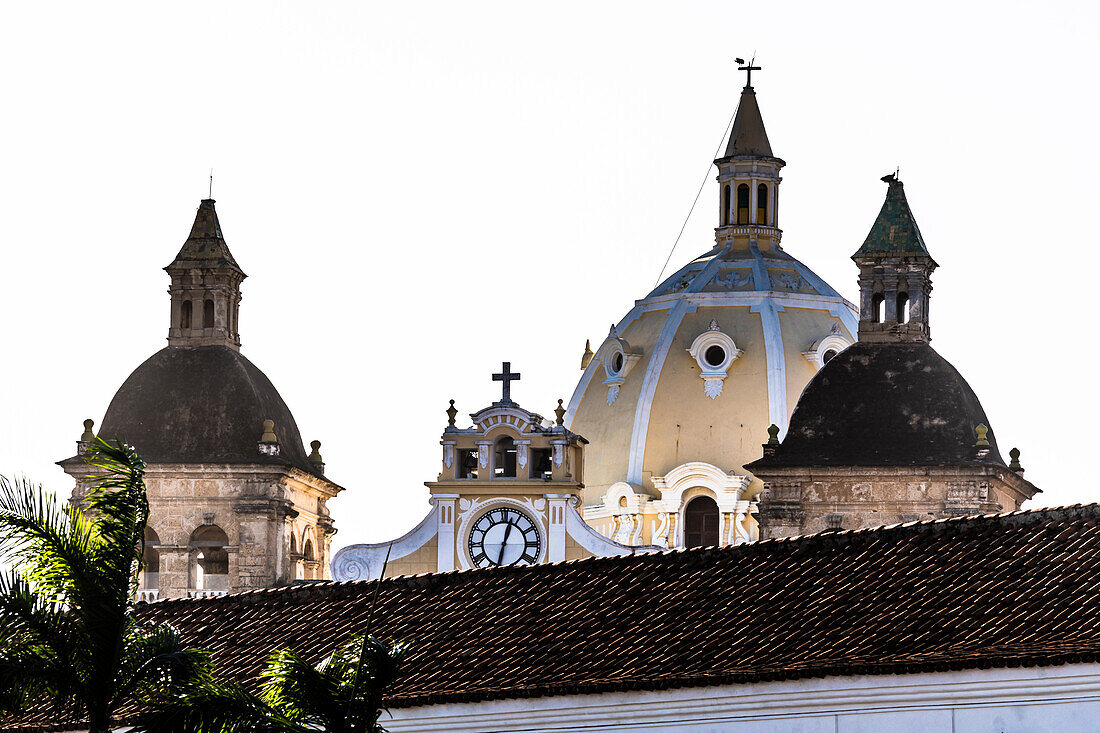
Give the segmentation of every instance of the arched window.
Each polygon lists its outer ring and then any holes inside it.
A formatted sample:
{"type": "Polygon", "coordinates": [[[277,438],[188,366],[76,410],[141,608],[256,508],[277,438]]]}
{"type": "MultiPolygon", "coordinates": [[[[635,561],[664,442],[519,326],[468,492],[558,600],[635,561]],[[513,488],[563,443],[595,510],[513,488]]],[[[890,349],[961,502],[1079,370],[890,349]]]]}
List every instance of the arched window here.
{"type": "Polygon", "coordinates": [[[292,528],[290,535],[290,555],[297,555],[298,553],[297,538],[292,528]]]}
{"type": "Polygon", "coordinates": [[[203,328],[214,328],[214,304],[213,300],[208,299],[204,301],[203,316],[203,328]]]}
{"type": "Polygon", "coordinates": [[[192,303],[190,300],[186,300],[181,303],[180,325],[181,329],[191,329],[192,313],[192,303]]]}
{"type": "Polygon", "coordinates": [[[305,538],[303,544],[303,560],[309,564],[304,567],[303,572],[303,579],[316,579],[317,568],[313,562],[316,558],[314,556],[314,549],[311,539],[305,538]]]}
{"type": "Polygon", "coordinates": [[[822,365],[826,364],[830,361],[836,356],[838,352],[832,349],[828,349],[822,356],[822,365]]]}
{"type": "Polygon", "coordinates": [[[513,439],[508,436],[503,436],[496,443],[494,447],[494,476],[500,478],[512,478],[516,477],[517,465],[517,450],[513,439]]]}
{"type": "Polygon", "coordinates": [[[194,590],[224,592],[229,588],[228,554],[227,549],[228,539],[224,531],[216,525],[205,525],[193,531],[190,542],[191,555],[193,559],[192,578],[194,590]]]}
{"type": "Polygon", "coordinates": [[[684,514],[684,539],[685,547],[695,547],[716,546],[720,543],[719,532],[719,510],[715,500],[707,496],[700,496],[691,500],[686,506],[684,514]]]}
{"type": "Polygon", "coordinates": [[[872,318],[874,322],[881,323],[885,322],[885,299],[883,293],[875,293],[872,297],[872,318]]]}
{"type": "Polygon", "coordinates": [[[757,224],[766,225],[769,223],[767,219],[767,207],[768,189],[765,184],[758,185],[757,204],[757,224]]]}
{"type": "Polygon", "coordinates": [[[731,201],[731,190],[729,184],[724,184],[722,192],[722,203],[721,222],[723,226],[729,225],[730,221],[731,201]]]}
{"type": "Polygon", "coordinates": [[[160,561],[159,550],[155,547],[160,544],[159,537],[153,529],[147,526],[144,533],[142,561],[142,567],[139,582],[139,587],[144,590],[159,590],[159,579],[160,561]]]}
{"type": "Polygon", "coordinates": [[[737,189],[737,224],[741,225],[749,223],[749,186],[746,184],[740,184],[737,189]]]}
{"type": "Polygon", "coordinates": [[[908,323],[910,319],[910,303],[908,294],[904,292],[899,292],[897,296],[897,310],[896,315],[898,323],[908,323]]]}

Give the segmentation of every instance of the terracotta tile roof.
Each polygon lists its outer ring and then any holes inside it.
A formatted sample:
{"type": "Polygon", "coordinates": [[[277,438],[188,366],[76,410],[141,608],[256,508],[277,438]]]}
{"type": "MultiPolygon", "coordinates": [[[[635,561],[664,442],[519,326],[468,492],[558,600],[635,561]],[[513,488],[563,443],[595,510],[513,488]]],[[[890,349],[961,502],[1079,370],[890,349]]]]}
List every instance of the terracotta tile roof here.
{"type": "MultiPolygon", "coordinates": [[[[1100,504],[823,533],[738,546],[576,561],[526,568],[502,568],[396,578],[384,581],[374,622],[380,636],[414,644],[405,672],[389,698],[390,707],[492,699],[722,684],[850,674],[882,674],[1100,661],[1100,504]]],[[[211,599],[163,601],[140,607],[143,616],[176,624],[189,642],[212,649],[218,669],[228,677],[252,682],[272,649],[289,646],[320,660],[345,635],[364,628],[374,582],[350,582],[273,589],[211,599]]]]}

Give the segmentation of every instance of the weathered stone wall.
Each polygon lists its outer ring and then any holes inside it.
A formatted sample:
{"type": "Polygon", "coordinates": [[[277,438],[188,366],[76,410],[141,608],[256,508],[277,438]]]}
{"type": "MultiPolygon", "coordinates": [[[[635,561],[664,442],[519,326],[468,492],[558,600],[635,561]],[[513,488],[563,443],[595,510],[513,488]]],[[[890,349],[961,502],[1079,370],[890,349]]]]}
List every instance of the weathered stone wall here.
{"type": "MultiPolygon", "coordinates": [[[[150,465],[145,474],[150,507],[149,527],[156,536],[145,544],[159,556],[158,569],[146,568],[145,573],[160,572],[142,585],[149,595],[164,598],[220,592],[235,592],[271,587],[305,579],[328,579],[331,537],[335,530],[326,505],[327,498],[308,475],[290,467],[263,465],[150,465]],[[229,577],[209,578],[201,589],[198,582],[198,557],[207,547],[195,542],[196,532],[216,527],[224,533],[229,577]]],[[[63,466],[79,483],[72,499],[78,502],[82,495],[79,482],[88,469],[81,461],[63,466]]]]}
{"type": "Polygon", "coordinates": [[[982,466],[940,467],[916,467],[870,468],[845,467],[801,469],[787,468],[773,475],[762,476],[765,485],[760,504],[761,539],[787,537],[833,529],[854,529],[913,521],[1016,510],[1030,495],[1023,492],[1011,473],[982,466]]]}

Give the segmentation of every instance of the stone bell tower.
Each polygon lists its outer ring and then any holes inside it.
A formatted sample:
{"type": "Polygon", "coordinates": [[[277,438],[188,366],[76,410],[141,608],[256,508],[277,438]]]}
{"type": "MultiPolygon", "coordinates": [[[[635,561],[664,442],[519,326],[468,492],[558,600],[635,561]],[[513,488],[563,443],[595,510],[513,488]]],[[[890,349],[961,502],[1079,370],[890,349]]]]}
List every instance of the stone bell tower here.
{"type": "Polygon", "coordinates": [[[241,299],[240,286],[246,275],[233,258],[224,239],[213,199],[201,200],[191,232],[175,259],[165,269],[171,277],[171,321],[168,339],[170,346],[225,346],[236,350],[240,348],[238,325],[239,304],[241,299]]]}
{"type": "Polygon", "coordinates": [[[932,288],[930,278],[937,265],[929,254],[905,195],[903,186],[896,173],[882,178],[889,186],[886,198],[878,216],[864,242],[852,258],[859,267],[860,308],[859,341],[872,343],[926,343],[930,341],[929,320],[929,297],[932,288]]]}
{"type": "Polygon", "coordinates": [[[784,537],[831,529],[853,529],[902,522],[1016,510],[1040,490],[1024,478],[1018,450],[1012,449],[1007,466],[977,395],[959,372],[929,345],[927,304],[934,261],[930,257],[896,174],[882,178],[890,186],[883,207],[853,260],[858,264],[861,301],[859,340],[826,363],[801,394],[782,443],[774,424],[761,458],[744,466],[763,481],[758,517],[762,539],[784,537]]]}

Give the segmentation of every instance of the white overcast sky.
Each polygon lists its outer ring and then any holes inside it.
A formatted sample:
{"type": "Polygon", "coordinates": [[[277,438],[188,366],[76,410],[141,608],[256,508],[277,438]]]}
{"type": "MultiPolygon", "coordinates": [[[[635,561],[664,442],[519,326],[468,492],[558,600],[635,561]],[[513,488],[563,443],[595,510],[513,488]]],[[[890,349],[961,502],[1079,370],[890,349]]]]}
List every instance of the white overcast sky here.
{"type": "MultiPolygon", "coordinates": [[[[931,309],[933,345],[963,373],[983,401],[1003,451],[1019,445],[1028,477],[1045,490],[1033,505],[1099,500],[1091,426],[1100,409],[1096,388],[1097,163],[1097,3],[648,3],[617,3],[213,3],[5,3],[0,11],[0,231],[3,238],[0,326],[7,352],[0,366],[0,473],[26,475],[68,494],[72,484],[53,462],[72,454],[86,416],[100,422],[113,393],[135,367],[165,344],[169,307],[165,267],[185,239],[212,167],[219,215],[232,252],[247,273],[240,322],[244,353],[269,375],[295,414],[305,440],[321,439],[330,477],[348,488],[331,506],[339,531],[334,545],[389,539],[410,529],[428,509],[423,481],[435,479],[448,398],[465,417],[499,393],[488,377],[506,359],[523,375],[512,396],[545,415],[573,390],[586,337],[596,342],[652,287],[736,103],[742,80],[731,58],[757,54],[755,86],[775,154],[786,160],[780,212],[785,247],[852,300],[857,295],[851,255],[865,237],[886,192],[879,178],[897,166],[938,270],[931,309]]],[[[712,170],[700,204],[669,267],[671,271],[712,245],[716,195],[712,170]]]]}

